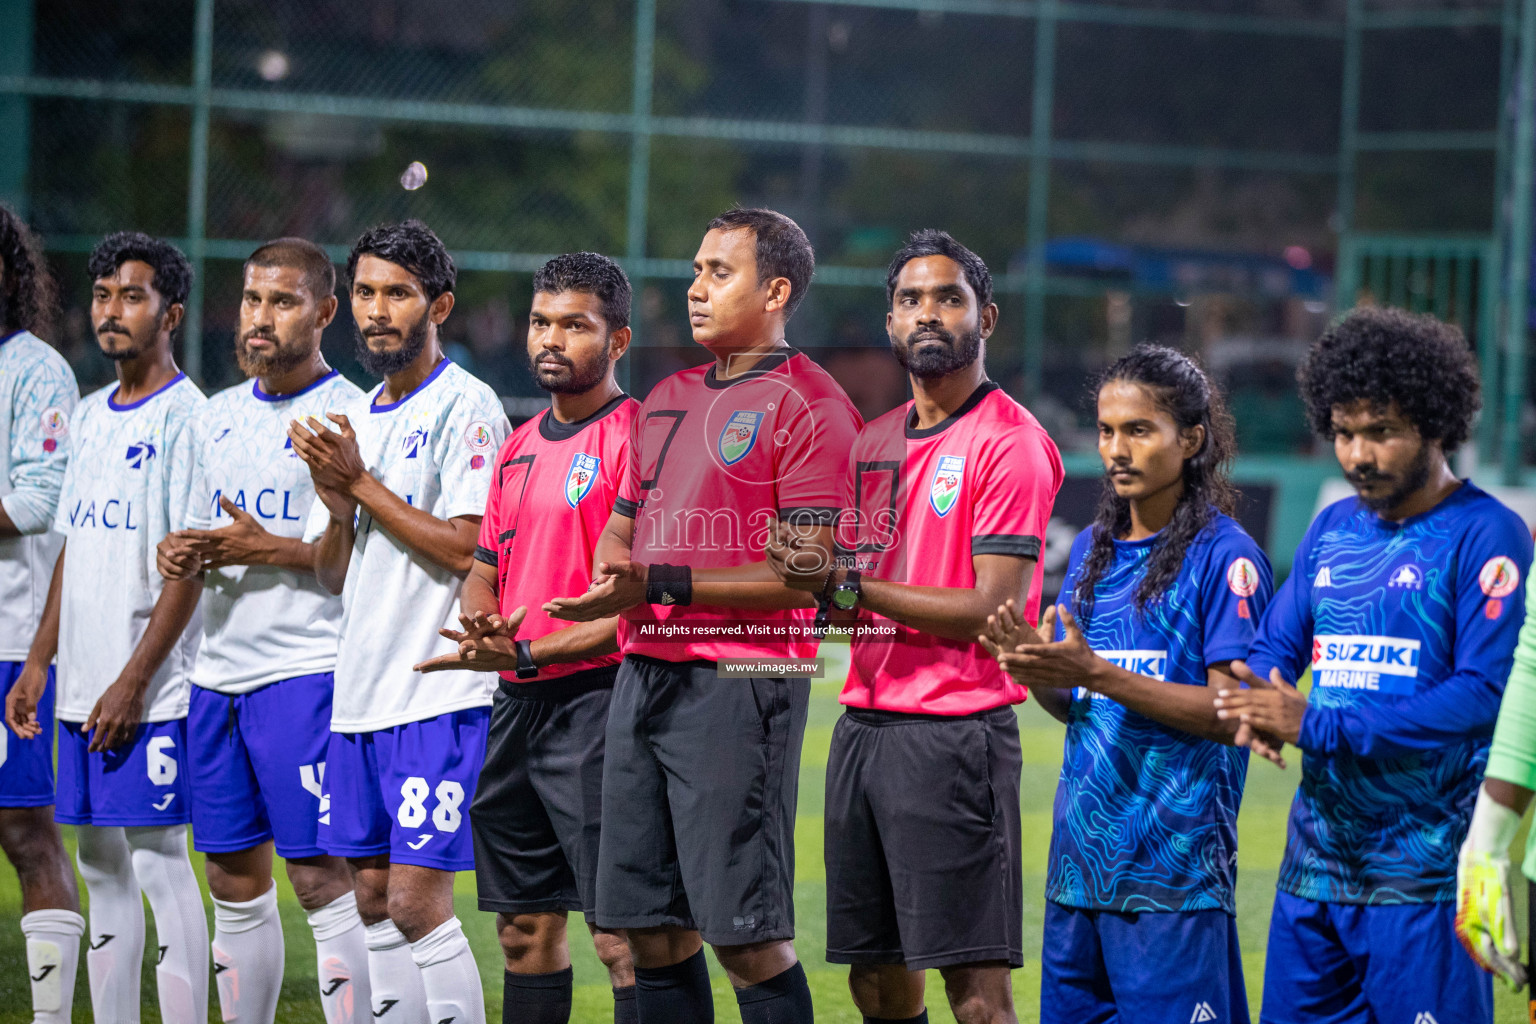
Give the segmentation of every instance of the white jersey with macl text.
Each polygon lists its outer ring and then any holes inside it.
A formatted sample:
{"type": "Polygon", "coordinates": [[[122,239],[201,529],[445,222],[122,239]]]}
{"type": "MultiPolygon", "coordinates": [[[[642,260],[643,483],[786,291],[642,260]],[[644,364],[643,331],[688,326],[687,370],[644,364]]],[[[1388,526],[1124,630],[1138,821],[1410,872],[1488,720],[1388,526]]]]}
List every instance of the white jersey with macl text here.
{"type": "MultiPolygon", "coordinates": [[[[214,394],[196,416],[192,427],[194,463],[188,502],[180,528],[220,529],[234,522],[219,502],[222,497],[252,517],[267,531],[283,538],[302,538],[315,493],[308,467],[295,453],[287,433],[291,420],[313,417],[326,424],[325,413],[347,411],[364,393],[334,369],[292,395],[268,395],[254,379],[214,394]]],[[[341,599],[328,593],[313,574],[274,566],[239,566],[206,570],[201,604],[203,635],[192,678],[193,685],[229,695],[243,694],[279,680],[334,671],[342,609],[341,599]]]]}
{"type": "MultiPolygon", "coordinates": [[[[188,428],[206,399],[191,380],[180,374],[156,392],[133,403],[118,404],[116,383],[84,397],[70,422],[74,449],[65,475],[54,526],[66,539],[60,613],[56,717],[82,724],[102,694],[113,684],[142,637],[164,582],[156,567],[156,548],[186,508],[192,465],[188,428]]],[[[144,697],[144,722],[162,722],[186,716],[190,700],[189,681],[202,628],[197,612],[154,675],[144,697]]]]}
{"type": "MultiPolygon", "coordinates": [[[[451,671],[423,675],[412,670],[415,663],[456,650],[438,631],[446,626],[457,630],[461,578],[415,552],[360,510],[343,591],[342,633],[336,670],[331,729],[341,733],[374,731],[467,708],[490,705],[497,674],[451,671]]],[[[368,471],[409,504],[443,520],[484,514],[496,453],[511,429],[499,398],[490,387],[445,358],[418,388],[394,403],[376,404],[383,385],[347,411],[368,471]]],[[[314,541],[322,535],[331,517],[323,501],[313,503],[304,539],[314,541]]]]}
{"type": "Polygon", "coordinates": [[[8,443],[0,447],[0,504],[22,536],[0,539],[0,661],[24,661],[38,625],[62,538],[51,530],[70,448],[69,419],[79,401],[78,385],[68,362],[53,348],[25,330],[0,336],[0,421],[8,425],[8,443]]]}

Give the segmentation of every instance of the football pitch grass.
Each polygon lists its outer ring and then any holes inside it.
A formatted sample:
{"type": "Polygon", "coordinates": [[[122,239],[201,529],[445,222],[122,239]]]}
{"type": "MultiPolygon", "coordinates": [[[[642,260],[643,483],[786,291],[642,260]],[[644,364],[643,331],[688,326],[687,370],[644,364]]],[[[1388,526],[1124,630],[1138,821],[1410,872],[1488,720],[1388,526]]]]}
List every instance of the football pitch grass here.
{"type": "MultiPolygon", "coordinates": [[[[845,967],[825,963],[825,896],[822,851],[823,778],[832,729],[840,710],[836,700],[840,681],[815,682],[802,762],[798,821],[796,876],[797,948],[810,980],[818,1023],[857,1024],[861,1019],[847,995],[845,967]]],[[[1262,988],[1265,943],[1276,878],[1285,839],[1286,817],[1298,775],[1299,753],[1292,748],[1285,772],[1255,757],[1251,764],[1239,821],[1238,923],[1251,1009],[1256,1021],[1262,988]]],[[[1024,759],[1022,790],[1025,966],[1012,976],[1020,1021],[1037,1022],[1044,881],[1054,793],[1062,755],[1063,728],[1031,701],[1018,708],[1024,759]]],[[[323,1024],[316,991],[316,967],[310,930],[279,866],[278,889],[286,943],[286,972],[277,1021],[323,1024]]],[[[20,899],[13,871],[0,867],[0,1024],[22,1024],[31,1020],[23,941],[19,931],[20,899]]],[[[472,873],[458,876],[455,906],[475,953],[484,982],[489,1023],[501,1020],[502,968],[491,915],[477,911],[472,873]]],[[[578,919],[572,916],[575,983],[573,1021],[579,1024],[608,1024],[613,1006],[606,976],[578,919]]],[[[736,1004],[720,966],[710,959],[718,1022],[739,1021],[736,1004]]],[[[1495,1020],[1501,1024],[1527,1021],[1523,998],[1495,986],[1495,1020]]],[[[953,1024],[936,971],[929,974],[928,1013],[933,1024],[953,1024]]],[[[143,977],[143,1023],[159,1022],[152,967],[147,957],[143,977]]],[[[92,1020],[83,957],[76,990],[74,1021],[92,1020]]],[[[846,649],[828,645],[828,676],[841,676],[836,666],[846,666],[846,649]]],[[[216,996],[210,991],[210,1022],[220,1021],[216,996]]],[[[1523,921],[1525,904],[1523,879],[1515,900],[1523,921]]],[[[1183,1024],[1194,1012],[1193,996],[1189,1013],[1163,1024],[1183,1024]]],[[[154,949],[152,916],[145,911],[151,933],[145,948],[154,949]]],[[[73,849],[72,828],[64,828],[66,840],[73,849]]],[[[201,877],[201,858],[194,855],[195,867],[201,877]]]]}

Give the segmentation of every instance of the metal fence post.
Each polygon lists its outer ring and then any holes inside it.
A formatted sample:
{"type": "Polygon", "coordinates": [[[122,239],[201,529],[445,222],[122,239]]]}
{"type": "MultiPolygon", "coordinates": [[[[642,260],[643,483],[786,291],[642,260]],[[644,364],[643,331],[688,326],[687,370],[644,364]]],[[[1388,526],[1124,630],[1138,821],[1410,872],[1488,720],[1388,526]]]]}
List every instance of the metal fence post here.
{"type": "Polygon", "coordinates": [[[203,305],[205,290],[208,153],[212,68],[214,0],[197,0],[195,18],[193,76],[193,101],[191,111],[187,216],[188,256],[194,269],[194,279],[187,302],[183,330],[183,370],[201,385],[203,364],[203,305]]]}
{"type": "MultiPolygon", "coordinates": [[[[23,217],[27,216],[27,176],[29,160],[30,122],[30,98],[22,94],[0,95],[0,136],[6,141],[0,148],[0,199],[23,217]]],[[[29,75],[32,65],[34,10],[32,0],[12,0],[0,4],[0,66],[12,69],[14,74],[29,75]]]]}
{"type": "Polygon", "coordinates": [[[1034,68],[1031,111],[1025,314],[1023,337],[1023,359],[1026,398],[1032,401],[1041,394],[1045,344],[1046,248],[1049,235],[1049,200],[1056,44],[1057,0],[1040,0],[1035,26],[1034,68]]]}
{"type": "MultiPolygon", "coordinates": [[[[627,215],[626,254],[635,300],[640,300],[646,281],[640,270],[647,251],[648,194],[652,131],[651,121],[656,21],[656,0],[636,0],[631,137],[627,215]]],[[[617,369],[619,382],[627,391],[630,386],[633,358],[622,361],[617,369]]],[[[633,317],[634,346],[642,343],[643,326],[633,317]]]]}
{"type": "Polygon", "coordinates": [[[1522,460],[1521,420],[1525,402],[1527,316],[1532,227],[1533,145],[1536,141],[1536,126],[1531,103],[1536,102],[1536,0],[1524,0],[1522,7],[1516,91],[1516,117],[1511,169],[1510,234],[1506,271],[1507,291],[1505,327],[1505,359],[1503,369],[1503,436],[1501,448],[1501,478],[1507,486],[1520,481],[1522,460]]]}

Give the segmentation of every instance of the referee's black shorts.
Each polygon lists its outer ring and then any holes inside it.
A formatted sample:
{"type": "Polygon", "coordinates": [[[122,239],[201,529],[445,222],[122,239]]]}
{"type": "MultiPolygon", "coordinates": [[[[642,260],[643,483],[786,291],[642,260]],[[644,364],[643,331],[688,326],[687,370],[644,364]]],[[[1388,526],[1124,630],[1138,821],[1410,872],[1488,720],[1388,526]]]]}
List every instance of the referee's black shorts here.
{"type": "Polygon", "coordinates": [[[714,662],[674,663],[628,654],[619,668],[609,716],[597,893],[597,924],[605,928],[677,927],[698,930],[710,945],[741,945],[793,938],[794,831],[800,757],[810,692],[809,678],[749,677],[718,678],[714,662]]]}
{"type": "Polygon", "coordinates": [[[493,699],[485,761],[470,811],[475,850],[475,868],[480,910],[511,914],[565,911],[582,911],[590,922],[594,918],[603,768],[608,711],[617,665],[580,672],[550,680],[516,684],[503,681],[493,699]]]}
{"type": "Polygon", "coordinates": [[[931,716],[849,708],[835,725],[827,767],[824,817],[829,962],[852,964],[904,964],[912,970],[994,961],[1023,966],[1019,792],[1022,761],[1017,721],[1011,706],[963,717],[931,716]]]}

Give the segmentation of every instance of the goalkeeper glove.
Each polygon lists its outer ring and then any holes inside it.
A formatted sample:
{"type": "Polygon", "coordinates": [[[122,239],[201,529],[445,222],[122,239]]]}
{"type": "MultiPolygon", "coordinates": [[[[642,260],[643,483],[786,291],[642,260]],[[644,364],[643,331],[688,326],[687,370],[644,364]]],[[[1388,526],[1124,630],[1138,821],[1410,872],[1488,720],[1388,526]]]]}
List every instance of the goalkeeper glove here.
{"type": "Polygon", "coordinates": [[[1526,971],[1519,958],[1520,949],[1515,918],[1508,849],[1519,827],[1521,815],[1490,798],[1480,789],[1467,839],[1462,846],[1458,862],[1455,931],[1464,948],[1480,967],[1503,978],[1513,991],[1522,988],[1526,981],[1526,971]]]}

